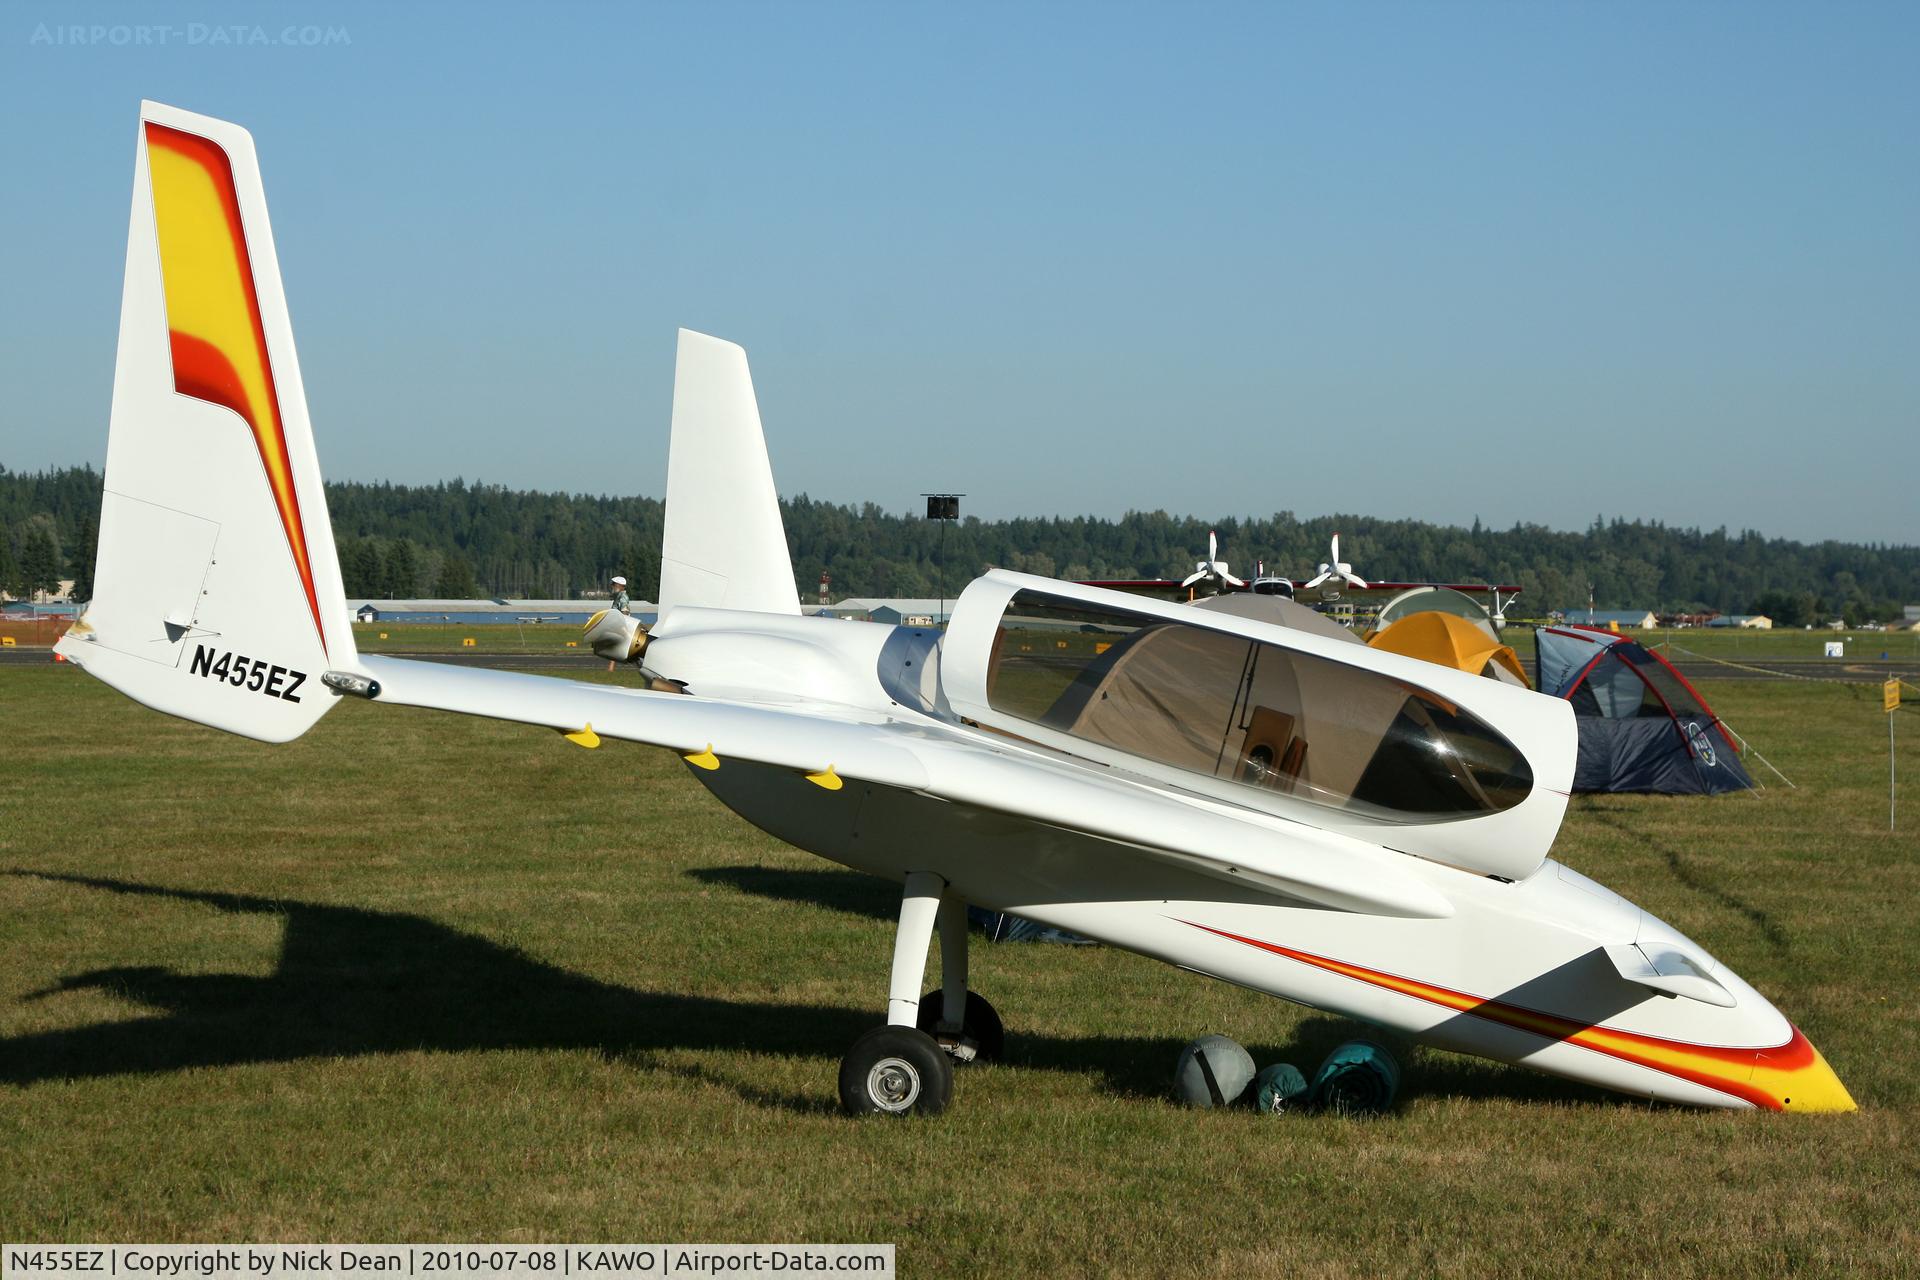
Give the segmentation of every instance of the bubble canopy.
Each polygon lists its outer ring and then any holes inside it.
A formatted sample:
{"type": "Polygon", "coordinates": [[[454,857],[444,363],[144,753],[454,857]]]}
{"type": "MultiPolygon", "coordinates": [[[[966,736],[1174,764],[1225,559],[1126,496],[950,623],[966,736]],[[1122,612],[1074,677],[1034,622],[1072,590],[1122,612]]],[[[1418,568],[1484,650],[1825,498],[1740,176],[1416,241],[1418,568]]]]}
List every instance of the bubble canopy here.
{"type": "Polygon", "coordinates": [[[1022,589],[1008,599],[998,620],[986,678],[987,704],[999,715],[1098,749],[1312,804],[1399,823],[1447,821],[1498,813],[1522,803],[1534,787],[1526,756],[1491,726],[1450,700],[1403,679],[1205,625],[1203,615],[1188,622],[1022,589]]]}

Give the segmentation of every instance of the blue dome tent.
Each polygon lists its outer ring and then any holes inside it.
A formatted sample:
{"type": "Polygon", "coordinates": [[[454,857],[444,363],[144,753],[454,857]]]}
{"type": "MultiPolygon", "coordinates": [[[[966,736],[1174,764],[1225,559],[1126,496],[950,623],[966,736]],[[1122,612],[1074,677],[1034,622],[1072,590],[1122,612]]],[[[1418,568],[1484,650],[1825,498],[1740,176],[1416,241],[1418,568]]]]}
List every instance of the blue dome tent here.
{"type": "Polygon", "coordinates": [[[1536,629],[1536,689],[1571,701],[1578,724],[1578,753],[1573,789],[1577,792],[1644,792],[1678,794],[1713,794],[1754,788],[1733,741],[1703,697],[1662,657],[1631,638],[1614,632],[1584,627],[1545,627],[1536,629]]]}

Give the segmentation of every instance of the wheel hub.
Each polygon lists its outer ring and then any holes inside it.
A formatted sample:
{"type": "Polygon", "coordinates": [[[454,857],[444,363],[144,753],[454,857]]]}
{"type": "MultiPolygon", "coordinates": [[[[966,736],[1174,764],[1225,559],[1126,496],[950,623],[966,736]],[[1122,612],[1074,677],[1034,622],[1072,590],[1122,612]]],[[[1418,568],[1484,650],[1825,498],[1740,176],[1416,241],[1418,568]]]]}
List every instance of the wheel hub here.
{"type": "Polygon", "coordinates": [[[898,1057],[888,1057],[880,1060],[869,1070],[867,1082],[869,1096],[877,1106],[886,1111],[897,1112],[908,1110],[919,1096],[921,1089],[919,1074],[910,1063],[898,1057]]]}

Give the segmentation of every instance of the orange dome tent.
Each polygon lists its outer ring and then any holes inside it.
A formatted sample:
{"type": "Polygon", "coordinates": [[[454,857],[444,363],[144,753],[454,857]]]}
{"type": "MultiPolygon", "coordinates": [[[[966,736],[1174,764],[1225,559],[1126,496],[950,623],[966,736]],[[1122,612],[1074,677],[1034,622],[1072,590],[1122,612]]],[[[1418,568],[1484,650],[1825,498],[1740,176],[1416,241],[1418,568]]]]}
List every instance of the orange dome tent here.
{"type": "Polygon", "coordinates": [[[1532,687],[1513,648],[1489,639],[1485,632],[1465,618],[1439,611],[1423,611],[1405,616],[1366,638],[1370,646],[1527,687],[1532,687]]]}

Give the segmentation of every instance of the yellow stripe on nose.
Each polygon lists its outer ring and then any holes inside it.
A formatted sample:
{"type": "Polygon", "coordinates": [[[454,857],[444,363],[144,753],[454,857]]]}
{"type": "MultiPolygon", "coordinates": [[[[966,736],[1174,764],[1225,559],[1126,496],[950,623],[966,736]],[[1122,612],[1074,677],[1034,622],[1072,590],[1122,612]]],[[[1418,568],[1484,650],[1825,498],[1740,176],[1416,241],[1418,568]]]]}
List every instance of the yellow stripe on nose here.
{"type": "Polygon", "coordinates": [[[1813,1060],[1790,1069],[1771,1067],[1765,1053],[1761,1054],[1754,1073],[1753,1083],[1777,1097],[1782,1110],[1800,1112],[1851,1112],[1858,1109],[1858,1105],[1818,1050],[1810,1046],[1813,1060]]]}

